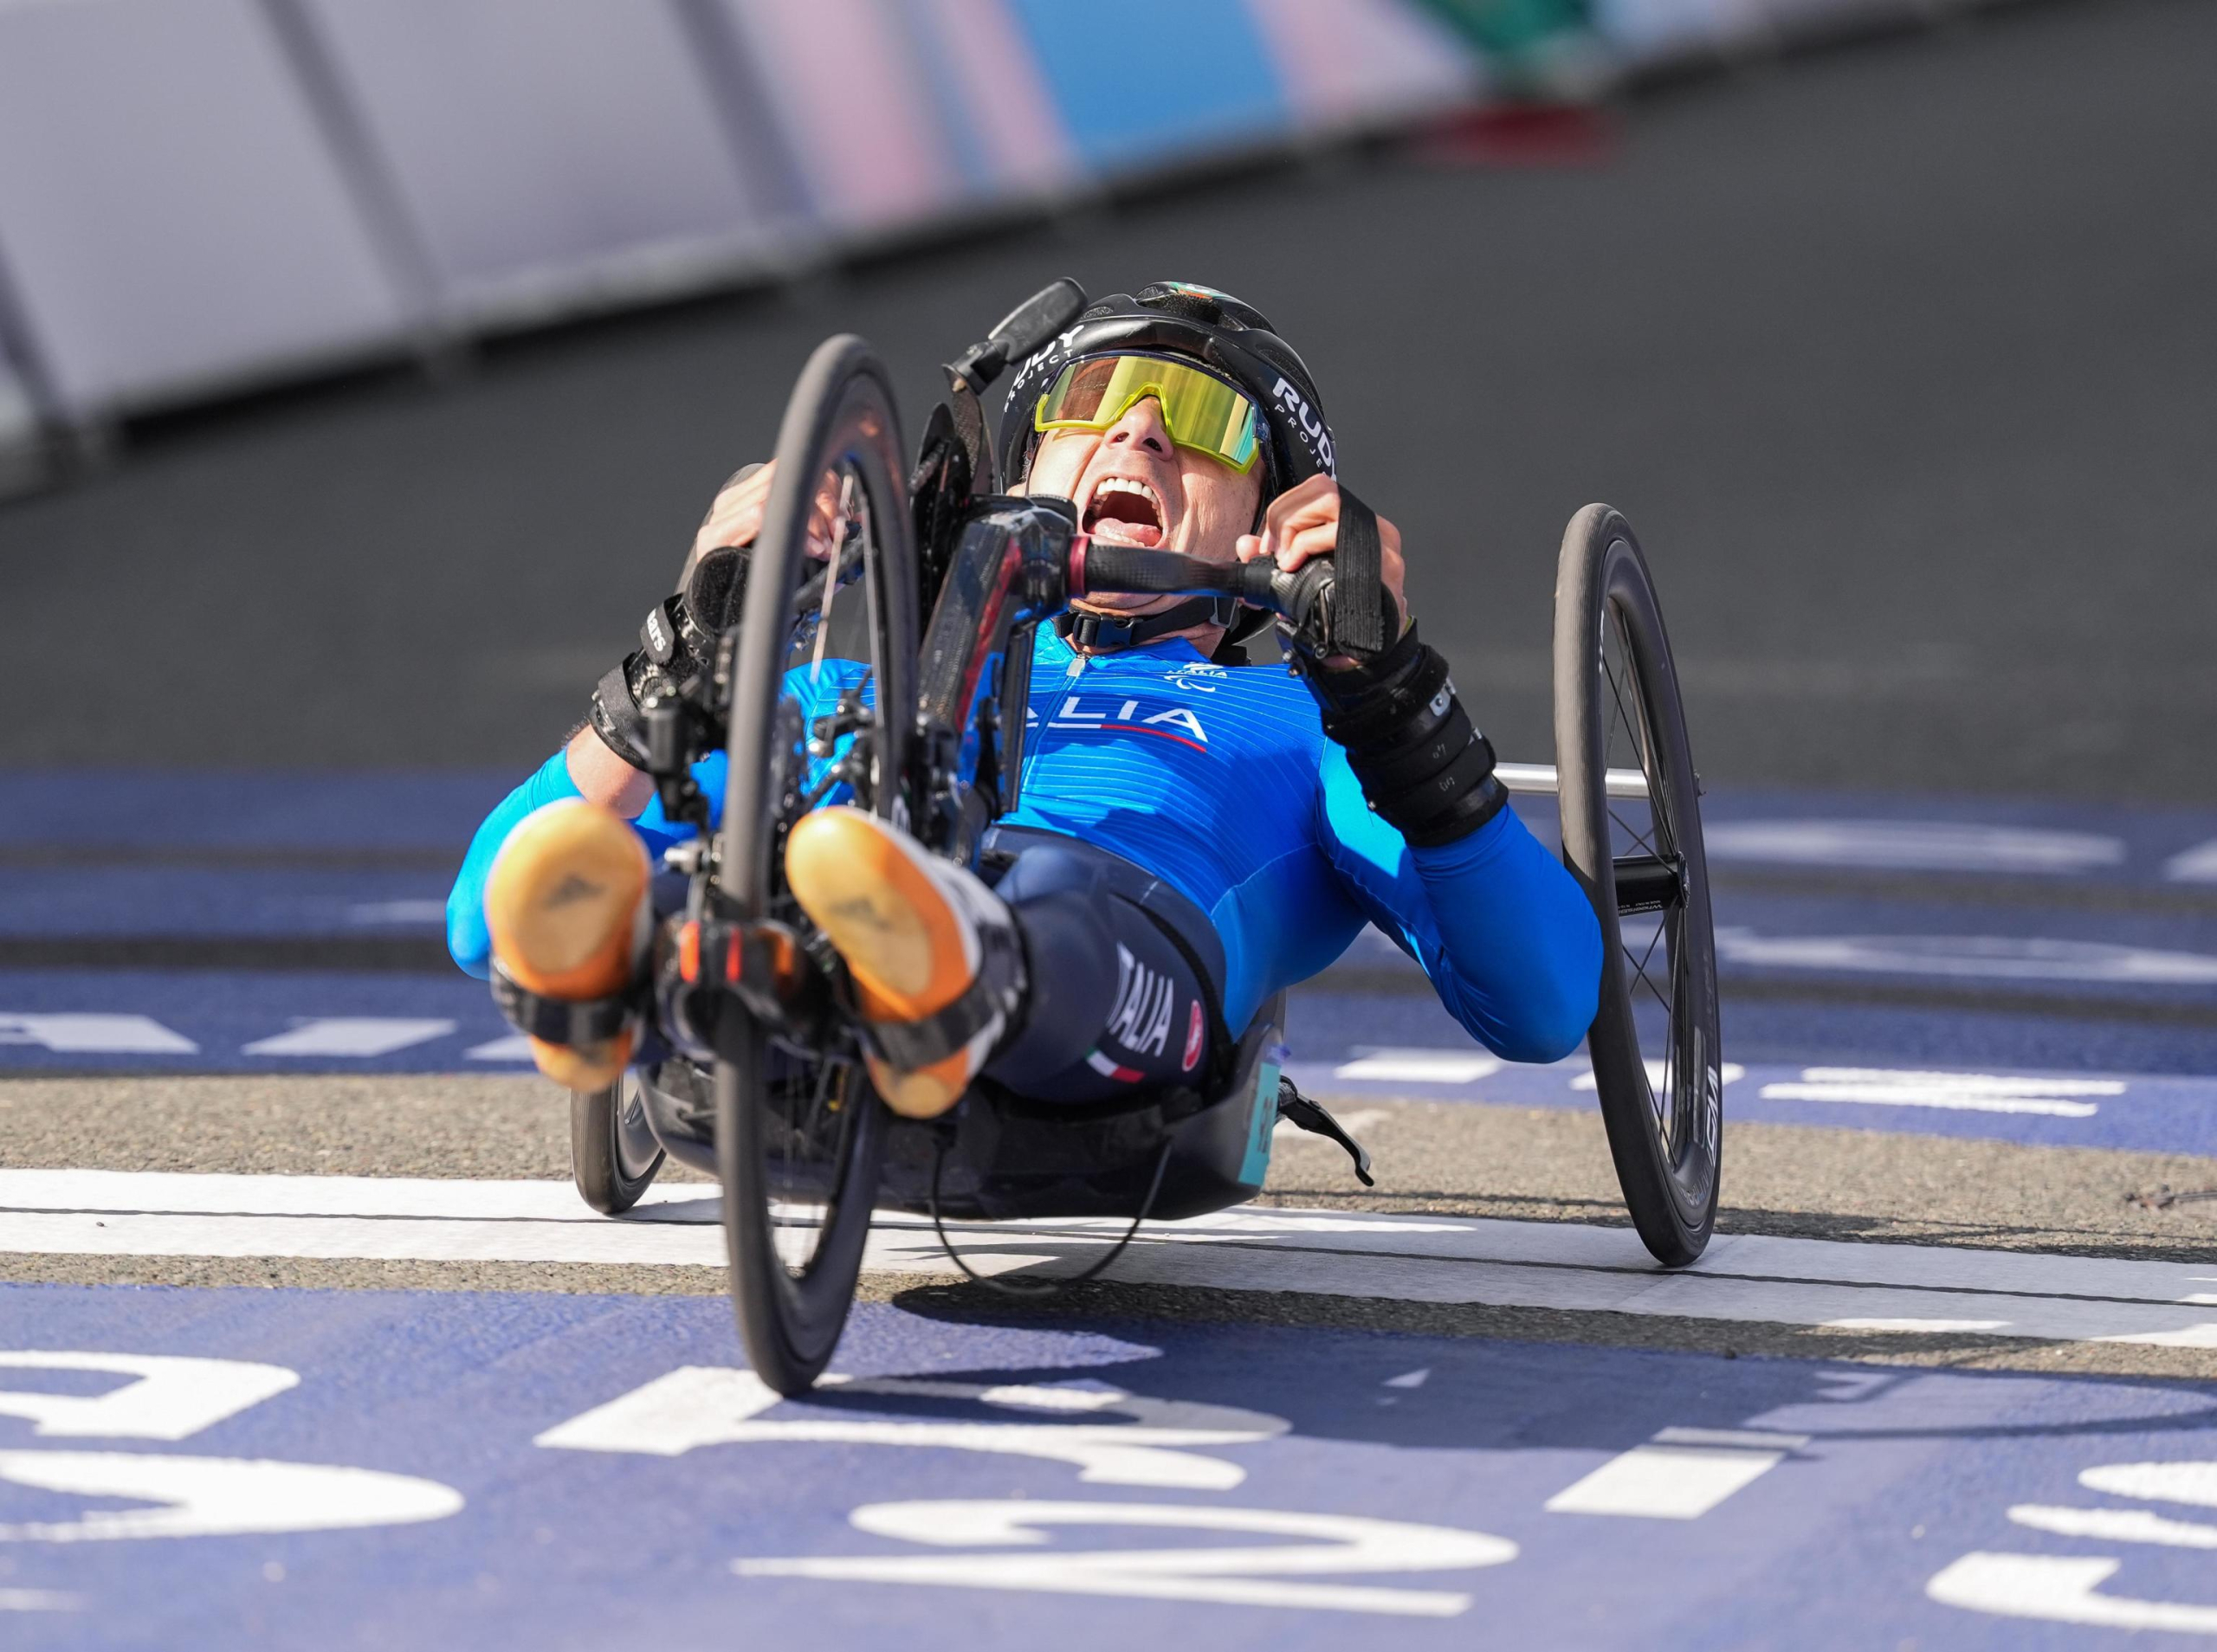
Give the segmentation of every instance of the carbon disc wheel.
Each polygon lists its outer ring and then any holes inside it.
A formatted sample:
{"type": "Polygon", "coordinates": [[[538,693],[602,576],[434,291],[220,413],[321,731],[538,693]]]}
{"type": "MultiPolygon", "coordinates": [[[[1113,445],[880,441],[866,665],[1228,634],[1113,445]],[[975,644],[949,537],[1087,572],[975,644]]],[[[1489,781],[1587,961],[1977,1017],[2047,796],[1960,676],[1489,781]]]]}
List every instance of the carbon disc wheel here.
{"type": "Polygon", "coordinates": [[[1591,900],[1605,942],[1598,1010],[1587,1039],[1596,1090],[1625,1201],[1643,1242],[1659,1262],[1678,1267],[1698,1258],[1714,1229],[1723,1145],[1721,1035],[1711,913],[1699,810],[1699,795],[1670,646],[1645,560],[1625,519],[1605,505],[1590,505],[1574,517],[1562,540],[1554,603],[1554,713],[1564,860],[1591,900]]]}
{"type": "MultiPolygon", "coordinates": [[[[914,713],[918,629],[913,532],[889,375],[864,341],[849,335],[830,339],[811,357],[786,410],[777,451],[777,473],[752,556],[732,684],[728,781],[718,863],[722,900],[740,918],[803,924],[783,879],[784,843],[793,823],[811,809],[840,801],[906,823],[902,782],[914,713]]],[[[829,1363],[851,1305],[878,1180],[887,1116],[853,1050],[806,1050],[779,1038],[732,1001],[721,1032],[714,1085],[717,1146],[734,1306],[747,1354],[758,1376],[781,1394],[805,1391],[829,1363]]]]}

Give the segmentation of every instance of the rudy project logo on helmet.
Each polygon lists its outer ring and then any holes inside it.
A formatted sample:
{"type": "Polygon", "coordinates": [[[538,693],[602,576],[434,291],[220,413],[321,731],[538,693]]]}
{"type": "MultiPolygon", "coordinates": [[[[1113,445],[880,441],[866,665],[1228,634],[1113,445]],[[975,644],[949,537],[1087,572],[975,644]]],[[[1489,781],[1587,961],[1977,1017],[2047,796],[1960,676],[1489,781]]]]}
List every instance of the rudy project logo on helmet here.
{"type": "Polygon", "coordinates": [[[1293,419],[1297,430],[1326,473],[1336,476],[1332,439],[1328,430],[1297,388],[1282,375],[1277,380],[1271,394],[1293,419]]]}

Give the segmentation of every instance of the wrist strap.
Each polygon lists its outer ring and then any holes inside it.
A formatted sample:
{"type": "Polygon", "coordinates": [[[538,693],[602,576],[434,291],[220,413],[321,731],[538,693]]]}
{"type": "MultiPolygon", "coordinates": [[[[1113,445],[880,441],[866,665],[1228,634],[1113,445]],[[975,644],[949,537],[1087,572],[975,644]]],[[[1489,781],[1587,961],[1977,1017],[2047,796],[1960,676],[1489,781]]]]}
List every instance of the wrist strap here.
{"type": "Polygon", "coordinates": [[[1343,484],[1339,489],[1340,514],[1332,562],[1335,573],[1335,601],[1331,621],[1333,647],[1359,655],[1374,655],[1385,649],[1388,642],[1383,610],[1382,544],[1374,512],[1343,484]]]}
{"type": "Polygon", "coordinates": [[[1302,674],[1320,707],[1324,732],[1347,751],[1348,763],[1373,810],[1416,848],[1455,842],[1483,826],[1506,804],[1508,793],[1494,775],[1494,750],[1459,704],[1445,657],[1419,641],[1413,624],[1383,655],[1362,666],[1338,672],[1310,668],[1302,674]]]}
{"type": "Polygon", "coordinates": [[[587,720],[597,734],[613,753],[636,770],[645,771],[649,764],[643,717],[630,684],[631,671],[643,656],[636,653],[604,675],[592,692],[587,720]]]}

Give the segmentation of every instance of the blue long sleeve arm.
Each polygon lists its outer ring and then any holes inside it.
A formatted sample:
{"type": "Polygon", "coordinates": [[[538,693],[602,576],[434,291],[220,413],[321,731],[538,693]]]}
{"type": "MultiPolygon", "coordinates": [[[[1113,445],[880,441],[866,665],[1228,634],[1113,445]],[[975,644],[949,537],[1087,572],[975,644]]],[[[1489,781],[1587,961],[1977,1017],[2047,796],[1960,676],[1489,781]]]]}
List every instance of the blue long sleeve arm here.
{"type": "Polygon", "coordinates": [[[1335,870],[1367,916],[1421,965],[1443,1003],[1474,1038],[1503,1058],[1531,1062],[1558,1060],[1575,1050],[1596,1013],[1600,965],[1600,927],[1582,890],[1512,811],[1505,809],[1476,833],[1449,845],[1414,849],[1368,809],[1342,753],[1335,746],[1324,754],[1322,835],[1335,870]]]}
{"type": "Polygon", "coordinates": [[[482,980],[488,977],[492,946],[484,912],[484,889],[494,860],[511,831],[528,815],[548,803],[582,795],[568,773],[566,752],[559,751],[496,806],[477,829],[448,899],[446,911],[447,934],[450,954],[463,971],[482,980]]]}
{"type": "MultiPolygon", "coordinates": [[[[465,972],[483,980],[489,975],[491,943],[484,911],[485,886],[495,858],[512,831],[528,815],[549,803],[582,796],[568,771],[566,751],[559,751],[491,811],[477,830],[449,897],[445,912],[449,953],[465,972]]],[[[663,849],[695,835],[690,825],[668,823],[657,799],[632,823],[657,865],[663,849]]],[[[718,751],[694,765],[692,772],[709,802],[712,816],[720,816],[727,759],[718,751]]]]}

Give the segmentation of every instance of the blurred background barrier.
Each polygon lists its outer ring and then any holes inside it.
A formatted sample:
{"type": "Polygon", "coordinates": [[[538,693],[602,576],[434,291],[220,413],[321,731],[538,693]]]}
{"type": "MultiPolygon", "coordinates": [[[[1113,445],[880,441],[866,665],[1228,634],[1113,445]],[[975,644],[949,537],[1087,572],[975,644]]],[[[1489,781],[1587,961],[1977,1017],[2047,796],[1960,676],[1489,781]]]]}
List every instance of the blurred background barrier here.
{"type": "Polygon", "coordinates": [[[1942,0],[1129,0],[1110,10],[1047,0],[7,0],[0,5],[0,491],[38,479],[48,448],[94,447],[128,416],[384,357],[446,360],[474,334],[735,285],[787,279],[841,256],[1188,170],[1411,125],[1503,98],[1590,99],[1625,75],[1788,43],[1801,35],[1929,16],[1942,0]]]}

